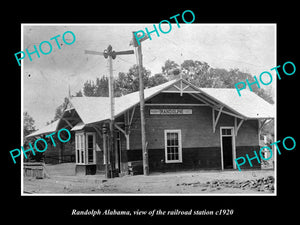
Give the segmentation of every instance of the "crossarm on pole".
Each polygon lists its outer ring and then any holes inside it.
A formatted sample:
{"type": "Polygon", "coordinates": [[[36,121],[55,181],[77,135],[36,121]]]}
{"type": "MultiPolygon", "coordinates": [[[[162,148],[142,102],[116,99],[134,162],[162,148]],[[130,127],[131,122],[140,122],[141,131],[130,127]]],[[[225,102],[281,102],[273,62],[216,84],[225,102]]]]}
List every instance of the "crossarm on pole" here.
{"type": "Polygon", "coordinates": [[[84,53],[87,54],[99,55],[103,55],[103,52],[99,52],[90,50],[85,50],[84,53]]]}
{"type": "Polygon", "coordinates": [[[125,51],[121,51],[114,53],[117,55],[121,55],[134,54],[134,51],[132,50],[129,50],[125,51]]]}

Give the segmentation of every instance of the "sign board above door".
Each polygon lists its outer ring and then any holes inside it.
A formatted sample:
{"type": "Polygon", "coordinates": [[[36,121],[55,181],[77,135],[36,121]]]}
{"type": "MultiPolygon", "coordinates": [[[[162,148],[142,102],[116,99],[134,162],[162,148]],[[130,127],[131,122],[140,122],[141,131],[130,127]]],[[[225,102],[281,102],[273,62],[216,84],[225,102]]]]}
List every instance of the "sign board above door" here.
{"type": "Polygon", "coordinates": [[[150,109],[150,115],[171,115],[184,114],[182,115],[192,114],[192,109],[150,109]]]}

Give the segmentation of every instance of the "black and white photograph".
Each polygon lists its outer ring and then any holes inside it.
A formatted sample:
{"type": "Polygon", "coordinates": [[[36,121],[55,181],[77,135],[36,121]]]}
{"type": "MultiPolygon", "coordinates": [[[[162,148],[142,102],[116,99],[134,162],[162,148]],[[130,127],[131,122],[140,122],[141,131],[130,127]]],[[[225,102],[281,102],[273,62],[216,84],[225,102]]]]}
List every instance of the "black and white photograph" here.
{"type": "MultiPolygon", "coordinates": [[[[47,196],[51,195],[68,196],[264,196],[277,196],[277,167],[276,100],[278,76],[273,68],[277,66],[277,27],[275,23],[212,23],[208,24],[192,22],[191,12],[187,10],[185,18],[178,17],[178,23],[167,19],[160,23],[90,24],[50,23],[46,24],[26,23],[21,25],[22,48],[16,56],[16,66],[21,65],[22,150],[11,152],[11,163],[21,162],[21,196],[47,196]]],[[[282,62],[286,74],[291,74],[295,65],[291,62],[282,62]]],[[[294,139],[288,137],[282,141],[288,150],[292,148],[294,139]]]]}
{"type": "Polygon", "coordinates": [[[4,7],[7,12],[2,14],[3,29],[2,94],[2,174],[1,179],[4,209],[2,219],[13,223],[18,219],[24,224],[52,223],[57,224],[134,224],[136,220],[140,224],[205,224],[245,222],[267,224],[287,218],[292,221],[297,218],[298,208],[293,202],[297,202],[297,176],[299,160],[296,143],[298,130],[297,85],[297,6],[289,2],[273,3],[239,2],[194,2],[194,6],[185,2],[107,2],[87,2],[27,3],[4,7]]]}

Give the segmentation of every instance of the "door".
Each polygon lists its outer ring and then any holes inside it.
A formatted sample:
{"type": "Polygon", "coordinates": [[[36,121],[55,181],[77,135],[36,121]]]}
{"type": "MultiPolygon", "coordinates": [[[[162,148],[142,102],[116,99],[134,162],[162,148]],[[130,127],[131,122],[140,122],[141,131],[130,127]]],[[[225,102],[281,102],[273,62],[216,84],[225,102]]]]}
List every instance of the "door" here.
{"type": "Polygon", "coordinates": [[[235,145],[234,132],[234,128],[232,127],[221,127],[221,143],[222,169],[235,169],[234,158],[235,160],[235,145]]]}
{"type": "Polygon", "coordinates": [[[223,136],[225,137],[222,137],[222,141],[223,155],[223,165],[224,169],[232,169],[233,167],[233,162],[232,145],[232,137],[227,136],[223,136]]]}

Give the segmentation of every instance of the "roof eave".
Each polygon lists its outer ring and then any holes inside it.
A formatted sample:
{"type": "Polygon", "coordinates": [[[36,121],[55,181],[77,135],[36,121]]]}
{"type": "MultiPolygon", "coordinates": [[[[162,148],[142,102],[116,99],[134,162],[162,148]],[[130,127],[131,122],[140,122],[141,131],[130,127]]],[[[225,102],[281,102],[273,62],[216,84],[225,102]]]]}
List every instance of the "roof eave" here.
{"type": "MultiPolygon", "coordinates": [[[[183,80],[182,77],[181,79],[173,80],[175,81],[169,84],[169,85],[154,93],[145,98],[144,97],[144,101],[146,101],[153,97],[157,95],[168,88],[181,80],[183,80]]],[[[124,110],[123,110],[117,114],[113,116],[115,117],[113,118],[116,118],[120,116],[126,112],[126,111],[131,109],[136,106],[140,104],[140,101],[138,102],[132,106],[124,110]]]]}
{"type": "Polygon", "coordinates": [[[275,119],[275,117],[247,117],[247,120],[251,120],[262,119],[275,119]]]}

